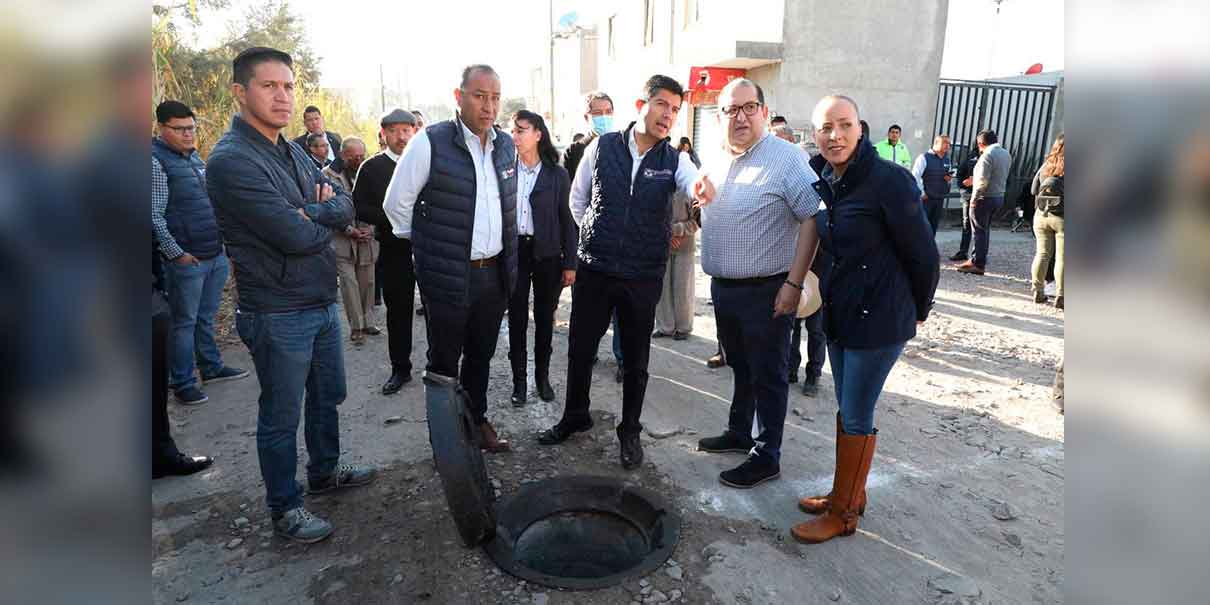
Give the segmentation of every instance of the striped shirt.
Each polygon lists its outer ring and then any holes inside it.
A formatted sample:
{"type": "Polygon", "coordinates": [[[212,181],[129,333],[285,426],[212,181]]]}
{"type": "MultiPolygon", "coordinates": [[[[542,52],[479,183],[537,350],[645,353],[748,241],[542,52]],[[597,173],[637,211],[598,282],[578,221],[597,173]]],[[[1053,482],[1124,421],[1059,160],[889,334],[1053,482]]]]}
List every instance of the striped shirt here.
{"type": "Polygon", "coordinates": [[[715,200],[703,209],[701,254],[703,270],[712,277],[738,279],[770,276],[788,272],[793,262],[799,225],[816,214],[821,201],[811,185],[818,178],[807,162],[807,156],[793,144],[767,133],[763,138],[739,156],[723,155],[723,162],[711,167],[710,172],[716,184],[715,200]]]}

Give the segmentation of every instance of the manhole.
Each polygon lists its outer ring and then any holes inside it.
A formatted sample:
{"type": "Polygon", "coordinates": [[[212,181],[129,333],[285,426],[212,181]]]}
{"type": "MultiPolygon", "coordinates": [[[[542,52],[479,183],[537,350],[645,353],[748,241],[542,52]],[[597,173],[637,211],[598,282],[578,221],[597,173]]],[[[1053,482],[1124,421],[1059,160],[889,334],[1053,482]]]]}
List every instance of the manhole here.
{"type": "Polygon", "coordinates": [[[656,494],[616,478],[578,475],[551,478],[527,485],[493,505],[489,495],[491,489],[482,455],[474,442],[462,390],[450,381],[425,375],[430,436],[437,467],[453,517],[466,546],[482,545],[499,568],[517,577],[546,586],[578,590],[604,588],[657,570],[671,555],[679,538],[680,517],[656,494]]]}

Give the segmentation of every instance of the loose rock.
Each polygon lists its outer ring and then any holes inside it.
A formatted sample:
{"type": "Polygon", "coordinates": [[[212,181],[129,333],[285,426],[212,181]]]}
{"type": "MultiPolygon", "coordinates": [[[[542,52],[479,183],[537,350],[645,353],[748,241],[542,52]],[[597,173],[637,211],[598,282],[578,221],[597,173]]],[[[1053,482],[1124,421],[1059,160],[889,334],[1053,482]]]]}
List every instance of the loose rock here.
{"type": "Polygon", "coordinates": [[[681,581],[683,578],[683,573],[682,569],[678,566],[671,566],[666,568],[667,575],[676,580],[681,581]]]}
{"type": "Polygon", "coordinates": [[[230,550],[234,549],[241,545],[243,541],[243,538],[235,538],[226,543],[226,548],[230,550]]]}
{"type": "Polygon", "coordinates": [[[245,517],[239,517],[234,519],[232,523],[234,528],[241,528],[250,524],[250,520],[245,517]]]}
{"type": "Polygon", "coordinates": [[[1010,505],[1006,502],[1001,502],[992,507],[992,514],[994,518],[1003,521],[1008,521],[1016,519],[1017,515],[1010,505]]]}

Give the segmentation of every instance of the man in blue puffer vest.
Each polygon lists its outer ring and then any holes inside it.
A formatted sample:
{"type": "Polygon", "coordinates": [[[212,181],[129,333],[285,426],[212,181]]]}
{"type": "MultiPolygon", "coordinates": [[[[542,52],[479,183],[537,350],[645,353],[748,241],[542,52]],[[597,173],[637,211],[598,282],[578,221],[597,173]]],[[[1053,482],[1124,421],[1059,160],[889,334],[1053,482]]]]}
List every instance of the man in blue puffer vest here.
{"type": "Polygon", "coordinates": [[[206,189],[205,166],[195,148],[196,123],[193,111],[180,101],[166,100],[156,107],[159,136],[152,139],[152,222],[159,252],[167,262],[165,273],[168,299],[173,319],[169,348],[170,388],[179,404],[190,405],[202,404],[209,399],[198,387],[194,370],[196,357],[205,384],[248,377],[249,371],[225,366],[214,337],[214,320],[230,270],[215,213],[206,189]]]}
{"type": "Polygon", "coordinates": [[[575,433],[591,429],[589,394],[593,357],[616,309],[622,336],[623,367],[623,415],[617,430],[622,467],[635,468],[644,460],[639,438],[642,428],[640,420],[647,381],[649,346],[671,241],[671,196],[678,190],[688,196],[698,173],[688,154],[677,151],[667,142],[685,93],[674,79],[658,74],[648,79],[636,104],[639,119],[621,132],[608,132],[586,147],[572,184],[571,199],[572,215],[580,226],[579,269],[572,291],[573,298],[569,334],[569,367],[565,411],[559,423],[538,435],[539,444],[559,444],[575,433]]]}
{"type": "Polygon", "coordinates": [[[499,110],[501,84],[497,73],[488,65],[472,65],[464,69],[460,85],[453,93],[459,109],[454,119],[433,124],[411,139],[397,163],[382,206],[397,238],[411,239],[416,278],[425,310],[429,351],[426,372],[450,379],[457,377],[468,395],[480,448],[493,453],[510,449],[486,418],[489,371],[505,310],[517,278],[518,227],[516,218],[517,162],[513,140],[493,125],[499,110]]]}

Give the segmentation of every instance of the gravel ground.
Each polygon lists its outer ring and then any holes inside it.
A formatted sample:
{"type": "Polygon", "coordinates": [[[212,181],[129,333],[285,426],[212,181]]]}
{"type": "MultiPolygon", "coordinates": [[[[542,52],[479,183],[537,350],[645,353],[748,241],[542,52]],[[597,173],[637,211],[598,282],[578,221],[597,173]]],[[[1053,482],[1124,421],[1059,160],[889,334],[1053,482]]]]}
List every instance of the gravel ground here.
{"type": "MultiPolygon", "coordinates": [[[[609,589],[571,593],[528,584],[498,571],[482,551],[461,546],[432,466],[424,418],[423,389],[415,380],[392,398],[377,393],[388,372],[384,336],[345,352],[350,395],[341,408],[343,459],[378,465],[383,473],[371,487],[307,500],[307,506],[335,523],[336,535],[322,543],[302,547],[271,536],[254,446],[257,385],[255,378],[208,387],[210,402],[196,408],[170,407],[174,430],[182,450],[216,455],[215,467],[197,476],[159,480],[153,484],[153,581],[155,602],[224,603],[689,603],[1061,603],[1063,583],[1064,427],[1049,397],[1055,368],[1063,352],[1064,311],[1033,303],[1027,290],[1032,234],[995,231],[990,274],[975,278],[944,267],[935,311],[894,369],[878,408],[879,449],[869,481],[869,506],[857,535],[810,547],[792,541],[787,528],[805,518],[795,507],[796,497],[828,487],[833,463],[834,396],[827,367],[818,398],[807,398],[792,389],[780,479],[746,492],[724,488],[716,474],[741,462],[742,456],[696,452],[696,440],[724,428],[731,389],[730,371],[706,369],[702,362],[716,349],[707,277],[699,276],[697,320],[689,341],[654,340],[644,421],[647,462],[634,473],[620,469],[612,426],[621,405],[606,338],[592,393],[597,423],[591,434],[551,449],[537,446],[532,434],[559,418],[564,384],[569,296],[565,294],[557,318],[553,382],[561,398],[551,404],[538,401],[531,388],[531,404],[517,411],[507,403],[511,385],[504,326],[493,364],[488,414],[515,450],[488,458],[489,473],[503,498],[527,482],[569,473],[616,476],[666,495],[682,513],[682,537],[671,562],[659,571],[609,589]]],[[[252,368],[245,348],[229,339],[223,351],[229,364],[252,368]]],[[[957,231],[943,231],[937,239],[945,257],[956,247],[957,231]]],[[[423,365],[423,322],[417,318],[414,363],[423,365]]]]}

